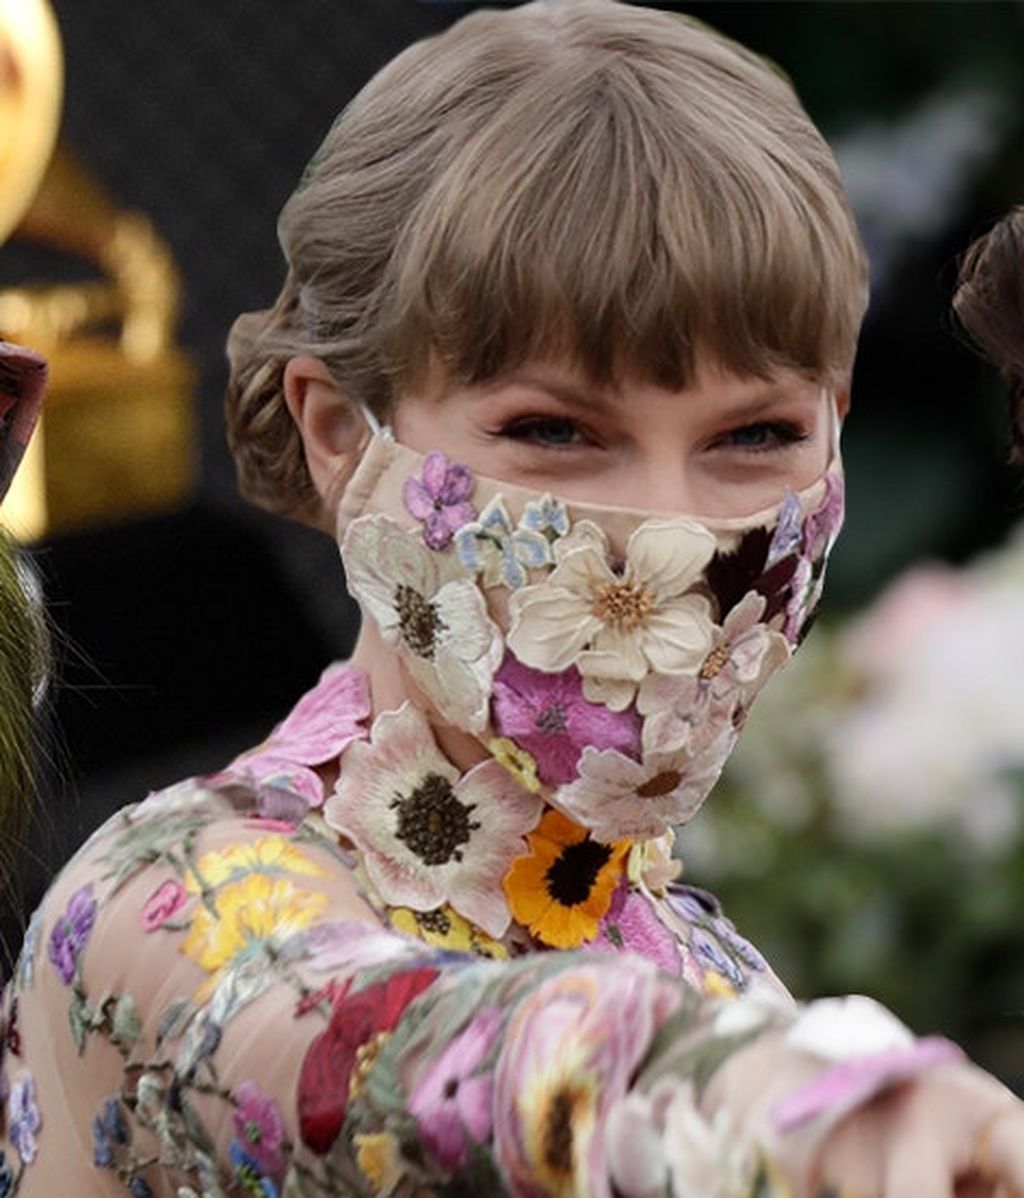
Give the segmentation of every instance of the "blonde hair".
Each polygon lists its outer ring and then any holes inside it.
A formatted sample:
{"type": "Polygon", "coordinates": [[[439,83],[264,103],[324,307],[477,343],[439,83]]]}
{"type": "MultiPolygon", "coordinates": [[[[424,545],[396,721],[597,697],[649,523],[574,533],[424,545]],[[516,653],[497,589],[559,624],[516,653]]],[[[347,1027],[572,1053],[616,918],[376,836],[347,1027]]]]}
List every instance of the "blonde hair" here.
{"type": "Polygon", "coordinates": [[[866,264],[833,157],[784,77],[767,63],[694,20],[607,0],[550,0],[503,11],[480,11],[399,55],[343,110],[282,213],[278,229],[289,270],[275,307],[238,318],[228,342],[232,373],[226,400],[228,430],[243,493],[264,506],[315,521],[320,509],[282,393],[282,371],[290,356],[309,352],[323,360],[342,391],[380,414],[435,361],[460,384],[487,381],[533,357],[569,357],[597,384],[624,374],[680,389],[693,377],[697,352],[736,374],[766,376],[782,366],[837,384],[848,378],[866,299],[866,264]]]}

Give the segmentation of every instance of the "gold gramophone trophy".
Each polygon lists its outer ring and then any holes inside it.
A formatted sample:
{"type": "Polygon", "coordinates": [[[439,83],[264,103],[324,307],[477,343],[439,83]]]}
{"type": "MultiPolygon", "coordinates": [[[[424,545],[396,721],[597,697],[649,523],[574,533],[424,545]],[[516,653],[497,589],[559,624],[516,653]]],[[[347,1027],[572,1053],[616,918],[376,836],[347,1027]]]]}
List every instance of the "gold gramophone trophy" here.
{"type": "Polygon", "coordinates": [[[4,507],[4,522],[23,540],[174,508],[191,492],[195,474],[192,364],[173,342],[181,294],[179,276],[167,249],[145,216],[118,211],[104,191],[57,140],[63,76],[59,32],[47,0],[0,0],[0,243],[10,236],[83,260],[95,268],[96,278],[66,286],[36,282],[0,291],[0,337],[36,348],[50,360],[50,386],[39,428],[4,507]]]}

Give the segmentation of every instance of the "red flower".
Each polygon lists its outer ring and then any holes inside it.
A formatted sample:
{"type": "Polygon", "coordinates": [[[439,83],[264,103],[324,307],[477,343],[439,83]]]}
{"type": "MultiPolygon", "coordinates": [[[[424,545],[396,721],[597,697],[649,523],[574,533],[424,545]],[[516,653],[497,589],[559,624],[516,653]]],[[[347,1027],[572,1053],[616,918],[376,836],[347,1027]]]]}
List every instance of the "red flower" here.
{"type": "Polygon", "coordinates": [[[299,1017],[320,1006],[321,1003],[326,1002],[333,1008],[348,992],[350,985],[348,981],[340,985],[335,978],[331,978],[326,985],[298,1000],[295,1009],[295,1016],[299,1017]]]}
{"type": "Polygon", "coordinates": [[[393,1030],[411,1002],[431,985],[438,975],[438,969],[423,968],[394,975],[384,982],[371,985],[353,994],[345,995],[336,1004],[327,1028],[312,1041],[304,1057],[299,1075],[297,1100],[300,1136],[304,1143],[319,1155],[325,1155],[340,1133],[346,1113],[351,1077],[359,1049],[379,1033],[393,1030]]]}

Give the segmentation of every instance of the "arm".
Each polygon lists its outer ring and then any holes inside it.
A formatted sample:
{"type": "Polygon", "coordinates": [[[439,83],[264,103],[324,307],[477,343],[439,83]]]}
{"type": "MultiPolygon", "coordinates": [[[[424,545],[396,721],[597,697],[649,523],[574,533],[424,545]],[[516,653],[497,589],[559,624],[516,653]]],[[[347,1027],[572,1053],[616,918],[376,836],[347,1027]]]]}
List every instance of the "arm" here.
{"type": "Polygon", "coordinates": [[[337,847],[309,821],[292,830],[241,814],[230,796],[192,782],[113,820],[84,848],[48,897],[9,997],[6,1066],[10,1094],[4,1152],[21,1195],[83,1194],[299,1196],[368,1194],[669,1195],[706,1198],[733,1177],[775,1176],[769,1157],[795,1178],[807,1155],[800,1141],[773,1138],[771,1114],[778,1100],[821,1067],[785,1041],[793,1014],[766,1000],[711,1001],[637,957],[569,953],[532,954],[508,962],[447,953],[381,929],[337,847]],[[9,1016],[16,997],[19,1009],[13,1042],[9,1016]]]}

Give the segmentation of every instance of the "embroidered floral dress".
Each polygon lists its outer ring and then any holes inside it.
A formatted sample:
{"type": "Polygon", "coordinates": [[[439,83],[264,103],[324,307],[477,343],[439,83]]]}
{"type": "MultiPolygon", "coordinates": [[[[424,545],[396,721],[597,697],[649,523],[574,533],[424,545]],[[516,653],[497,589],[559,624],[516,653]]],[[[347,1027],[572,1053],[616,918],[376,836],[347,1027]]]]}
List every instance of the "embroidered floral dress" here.
{"type": "MultiPolygon", "coordinates": [[[[558,1195],[627,1193],[631,1137],[608,1138],[666,1048],[666,1029],[690,1029],[713,1057],[722,1055],[714,1013],[753,977],[768,977],[758,954],[738,936],[708,895],[674,882],[668,842],[600,844],[491,761],[460,776],[432,743],[422,717],[407,707],[376,721],[371,739],[366,679],[355,667],[333,666],[264,744],[216,776],[182,782],[111,818],[66,867],[31,922],[20,963],[4,994],[0,1198],[9,1195],[309,1195],[416,1193],[558,1195]],[[335,820],[351,806],[363,851],[326,823],[323,778],[340,759],[340,782],[327,804],[335,820]],[[412,906],[382,905],[375,880],[384,876],[391,896],[405,883],[412,906]],[[400,853],[383,849],[381,811],[388,812],[400,853]],[[560,941],[581,946],[577,952],[550,951],[560,941]]],[[[762,1165],[753,1150],[737,1159],[737,1194],[746,1193],[762,1165]]],[[[699,1067],[699,1050],[681,1078],[675,1100],[695,1118],[694,1091],[682,1085],[699,1067]]]]}

